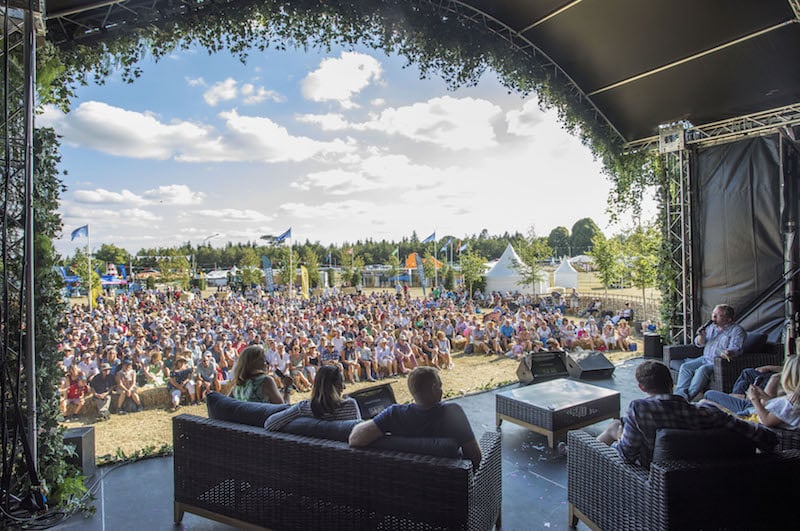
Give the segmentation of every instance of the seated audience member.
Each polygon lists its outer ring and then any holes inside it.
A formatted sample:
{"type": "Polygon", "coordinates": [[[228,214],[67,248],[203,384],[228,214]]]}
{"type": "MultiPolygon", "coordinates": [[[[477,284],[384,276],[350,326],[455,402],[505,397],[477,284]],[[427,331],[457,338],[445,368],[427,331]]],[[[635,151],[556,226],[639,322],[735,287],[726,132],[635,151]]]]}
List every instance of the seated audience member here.
{"type": "Polygon", "coordinates": [[[417,359],[413,352],[411,346],[408,342],[407,338],[404,334],[400,334],[397,342],[394,347],[394,353],[398,371],[403,374],[408,374],[410,370],[418,365],[417,359]]]}
{"type": "Polygon", "coordinates": [[[70,409],[72,410],[71,415],[72,420],[77,420],[80,416],[81,410],[85,404],[85,400],[91,395],[91,391],[87,383],[85,376],[81,375],[76,383],[70,385],[66,392],[66,406],[63,411],[65,417],[70,413],[70,409]]]}
{"type": "Polygon", "coordinates": [[[426,330],[423,334],[420,345],[421,350],[423,354],[422,358],[423,362],[419,364],[431,366],[439,367],[439,349],[437,343],[433,338],[430,332],[426,330]]]}
{"type": "Polygon", "coordinates": [[[454,438],[461,447],[464,457],[472,461],[474,471],[479,466],[481,459],[481,450],[466,416],[458,404],[442,402],[442,385],[438,370],[432,367],[418,367],[411,372],[408,379],[409,390],[414,400],[413,404],[395,404],[384,410],[373,419],[357,425],[350,434],[349,443],[351,447],[362,447],[368,445],[386,433],[403,436],[454,438]]]}
{"type": "Polygon", "coordinates": [[[685,361],[680,367],[675,393],[683,396],[690,400],[706,388],[713,372],[714,360],[719,357],[727,360],[740,354],[746,334],[742,327],[734,322],[734,310],[730,305],[720,304],[715,307],[712,313],[712,323],[707,326],[701,326],[697,331],[694,341],[694,345],[704,350],[700,357],[685,361]]]}
{"type": "Polygon", "coordinates": [[[116,383],[113,375],[111,375],[111,365],[107,363],[102,363],[100,367],[100,373],[94,376],[89,382],[93,395],[93,402],[98,412],[98,420],[108,420],[109,416],[109,410],[111,402],[111,393],[116,383]]]}
{"type": "Polygon", "coordinates": [[[132,362],[130,358],[125,358],[121,367],[115,376],[117,387],[119,394],[117,406],[119,415],[127,413],[123,408],[126,399],[129,398],[135,403],[137,413],[142,410],[141,402],[138,393],[136,383],[136,373],[132,367],[132,362]]]}
{"type": "Polygon", "coordinates": [[[762,389],[772,397],[777,396],[767,388],[771,384],[777,389],[780,378],[779,374],[783,367],[776,365],[767,365],[755,368],[747,368],[743,369],[733,386],[731,394],[739,398],[744,398],[749,386],[754,385],[762,389]]]}
{"type": "Polygon", "coordinates": [[[438,356],[439,366],[444,369],[453,369],[454,365],[452,361],[451,350],[451,343],[444,331],[440,330],[436,332],[436,343],[438,350],[438,356]]]}
{"type": "Polygon", "coordinates": [[[160,386],[166,384],[166,379],[164,375],[164,364],[162,360],[161,353],[155,350],[150,357],[150,362],[144,370],[144,374],[148,385],[160,386]]]}
{"type": "Polygon", "coordinates": [[[379,369],[377,360],[366,340],[357,348],[358,356],[358,361],[364,372],[366,380],[373,383],[379,376],[379,369]]]}
{"type": "Polygon", "coordinates": [[[630,342],[629,338],[631,333],[631,328],[628,324],[628,320],[623,319],[618,322],[617,333],[618,337],[617,342],[617,347],[621,350],[625,351],[629,350],[629,346],[630,342]]]}
{"type": "Polygon", "coordinates": [[[602,341],[606,349],[610,350],[614,349],[617,345],[616,331],[615,331],[613,323],[607,320],[602,329],[601,335],[602,341]]]}
{"type": "Polygon", "coordinates": [[[737,432],[750,439],[762,450],[771,451],[776,443],[776,436],[765,427],[744,421],[725,413],[711,405],[689,403],[683,396],[671,394],[673,383],[672,376],[666,365],[657,361],[648,360],[641,363],[636,370],[636,379],[640,389],[650,396],[646,398],[633,400],[630,404],[624,420],[614,420],[598,438],[602,443],[615,445],[622,459],[630,463],[636,463],[649,468],[653,453],[657,430],[663,428],[699,430],[725,428],[737,432]]]}
{"type": "Polygon", "coordinates": [[[288,367],[289,367],[289,374],[292,378],[295,386],[302,392],[305,392],[311,389],[311,384],[305,376],[305,362],[306,358],[302,351],[302,348],[299,342],[295,342],[290,348],[288,367]]]}
{"type": "Polygon", "coordinates": [[[388,345],[388,340],[383,337],[378,342],[378,346],[376,351],[377,362],[383,376],[397,376],[397,362],[395,357],[388,345]]]}
{"type": "Polygon", "coordinates": [[[757,415],[759,421],[765,426],[792,429],[800,427],[800,362],[796,355],[787,358],[780,373],[778,389],[771,393],[771,389],[764,390],[753,384],[747,390],[745,399],[712,390],[705,393],[705,401],[721,406],[738,415],[757,415]]]}
{"type": "Polygon", "coordinates": [[[231,396],[239,400],[249,402],[269,402],[275,404],[289,403],[290,394],[293,386],[291,376],[284,374],[283,380],[284,386],[282,394],[278,389],[277,385],[273,379],[268,376],[264,349],[258,345],[251,345],[243,350],[236,361],[233,370],[233,386],[230,391],[231,396]]]}
{"type": "Polygon", "coordinates": [[[264,427],[269,431],[278,431],[292,420],[298,417],[311,417],[324,420],[361,420],[361,415],[357,402],[351,398],[343,398],[344,382],[342,373],[333,365],[323,367],[318,371],[312,387],[312,395],[310,400],[303,400],[283,411],[272,415],[268,418],[264,427]]]}
{"type": "Polygon", "coordinates": [[[167,387],[171,397],[171,411],[176,411],[180,406],[181,395],[186,394],[189,401],[194,404],[196,399],[195,390],[195,384],[192,378],[193,369],[189,367],[186,358],[182,357],[175,358],[173,367],[170,370],[170,375],[167,382],[167,387]]]}
{"type": "Polygon", "coordinates": [[[213,359],[213,357],[210,353],[206,353],[202,357],[200,362],[196,369],[196,397],[197,401],[205,401],[206,396],[209,392],[214,391],[219,392],[221,389],[221,384],[219,378],[219,373],[216,364],[213,359]]]}

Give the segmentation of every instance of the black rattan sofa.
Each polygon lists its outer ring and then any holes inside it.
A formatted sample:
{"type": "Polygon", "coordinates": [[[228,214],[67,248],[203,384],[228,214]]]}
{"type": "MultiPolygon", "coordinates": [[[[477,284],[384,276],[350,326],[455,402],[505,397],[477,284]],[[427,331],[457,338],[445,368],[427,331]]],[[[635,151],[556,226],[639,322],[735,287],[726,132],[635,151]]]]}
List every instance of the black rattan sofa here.
{"type": "MultiPolygon", "coordinates": [[[[288,433],[268,432],[261,427],[182,414],[173,418],[175,522],[180,523],[186,511],[243,528],[299,529],[345,529],[486,530],[500,524],[502,494],[501,477],[501,441],[499,432],[488,432],[479,440],[483,454],[482,463],[474,474],[469,460],[371,448],[351,449],[346,442],[288,433]]],[[[306,431],[317,434],[320,428],[306,427],[306,431]]]]}
{"type": "MultiPolygon", "coordinates": [[[[730,439],[731,433],[712,435],[692,431],[690,440],[684,439],[682,444],[690,453],[705,452],[702,457],[680,458],[673,456],[653,463],[649,469],[623,462],[616,450],[596,440],[594,436],[582,431],[573,431],[568,434],[568,488],[569,526],[574,527],[580,519],[592,529],[611,530],[656,530],[731,529],[778,529],[793,525],[797,514],[790,495],[800,487],[800,451],[742,455],[725,448],[730,439]]],[[[686,430],[667,430],[674,433],[686,430]]]]}
{"type": "MultiPolygon", "coordinates": [[[[768,343],[766,335],[755,333],[748,333],[743,346],[743,353],[728,361],[718,358],[714,360],[714,372],[709,384],[709,389],[730,393],[736,380],[739,376],[743,369],[771,365],[783,365],[783,352],[779,344],[768,343]]],[[[676,383],[680,366],[685,360],[699,357],[703,350],[691,344],[682,345],[671,345],[663,347],[663,361],[670,369],[676,383]]]]}

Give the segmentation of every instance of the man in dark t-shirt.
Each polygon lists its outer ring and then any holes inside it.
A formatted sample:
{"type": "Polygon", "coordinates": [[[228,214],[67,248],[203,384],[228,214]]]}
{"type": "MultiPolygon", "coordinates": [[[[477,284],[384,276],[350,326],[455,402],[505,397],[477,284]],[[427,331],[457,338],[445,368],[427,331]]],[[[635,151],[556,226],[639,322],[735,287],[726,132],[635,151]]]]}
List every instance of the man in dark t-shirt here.
{"type": "Polygon", "coordinates": [[[458,404],[441,402],[442,394],[442,384],[437,369],[433,367],[416,367],[408,376],[408,387],[414,399],[414,404],[392,405],[374,418],[357,425],[350,434],[349,443],[351,447],[359,447],[368,445],[386,433],[405,436],[442,437],[455,439],[461,447],[464,457],[472,461],[474,471],[478,468],[482,457],[480,448],[462,408],[458,404]]]}

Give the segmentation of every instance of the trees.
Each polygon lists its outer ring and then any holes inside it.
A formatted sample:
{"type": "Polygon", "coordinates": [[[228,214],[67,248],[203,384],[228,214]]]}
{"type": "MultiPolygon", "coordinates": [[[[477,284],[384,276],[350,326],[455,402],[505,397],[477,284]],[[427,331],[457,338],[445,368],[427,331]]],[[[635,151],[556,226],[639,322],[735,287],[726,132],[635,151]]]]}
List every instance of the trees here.
{"type": "Polygon", "coordinates": [[[470,296],[471,298],[473,291],[473,287],[484,274],[484,272],[486,259],[480,255],[473,251],[465,251],[459,258],[460,268],[470,296]]]}
{"type": "Polygon", "coordinates": [[[301,253],[302,262],[305,266],[308,272],[309,283],[310,287],[319,287],[321,283],[320,277],[318,256],[314,250],[309,247],[304,247],[301,253]]]}
{"type": "Polygon", "coordinates": [[[573,225],[571,239],[572,252],[575,254],[587,253],[592,247],[592,240],[596,234],[601,233],[600,229],[594,221],[590,218],[584,218],[579,220],[573,225]]]}
{"type": "Polygon", "coordinates": [[[91,271],[87,254],[82,249],[78,248],[69,267],[74,274],[80,277],[81,281],[81,286],[87,289],[87,293],[100,292],[101,288],[100,275],[95,271],[96,267],[95,260],[92,260],[91,271]],[[91,285],[91,291],[89,288],[91,285]]]}
{"type": "Polygon", "coordinates": [[[520,243],[517,252],[522,262],[514,264],[514,268],[519,272],[522,277],[521,283],[534,288],[541,279],[542,281],[543,274],[539,262],[552,255],[552,251],[545,238],[537,237],[534,228],[530,227],[527,238],[520,243]]]}
{"type": "Polygon", "coordinates": [[[658,258],[661,245],[661,234],[653,225],[638,225],[627,238],[625,249],[630,261],[630,273],[634,286],[642,289],[642,296],[644,301],[646,288],[654,285],[658,277],[658,258]]]}
{"type": "Polygon", "coordinates": [[[571,256],[571,240],[569,231],[566,227],[560,226],[553,229],[550,233],[547,239],[547,243],[553,251],[555,257],[571,256]]]}
{"type": "Polygon", "coordinates": [[[110,244],[102,244],[98,250],[94,254],[94,259],[104,264],[109,263],[116,264],[128,264],[130,260],[130,253],[123,248],[110,244]]]}
{"type": "Polygon", "coordinates": [[[597,233],[592,240],[592,249],[589,254],[594,258],[594,266],[603,285],[606,290],[613,284],[621,280],[625,272],[625,268],[623,260],[623,248],[619,239],[617,238],[606,239],[601,233],[597,233]]]}

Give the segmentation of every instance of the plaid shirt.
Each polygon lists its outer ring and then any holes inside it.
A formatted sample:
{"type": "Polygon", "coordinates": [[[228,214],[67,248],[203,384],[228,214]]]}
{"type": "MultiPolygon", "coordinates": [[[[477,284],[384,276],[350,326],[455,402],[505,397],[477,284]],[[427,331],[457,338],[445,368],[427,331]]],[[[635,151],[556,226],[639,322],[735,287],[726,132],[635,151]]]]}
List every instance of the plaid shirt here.
{"type": "Polygon", "coordinates": [[[664,428],[702,430],[707,429],[726,428],[739,433],[752,440],[757,447],[765,451],[772,451],[777,442],[775,434],[761,425],[747,422],[725,413],[713,406],[692,404],[677,395],[658,395],[632,401],[626,415],[622,436],[616,446],[621,457],[628,463],[639,463],[643,466],[649,467],[653,454],[657,429],[664,428]]]}

